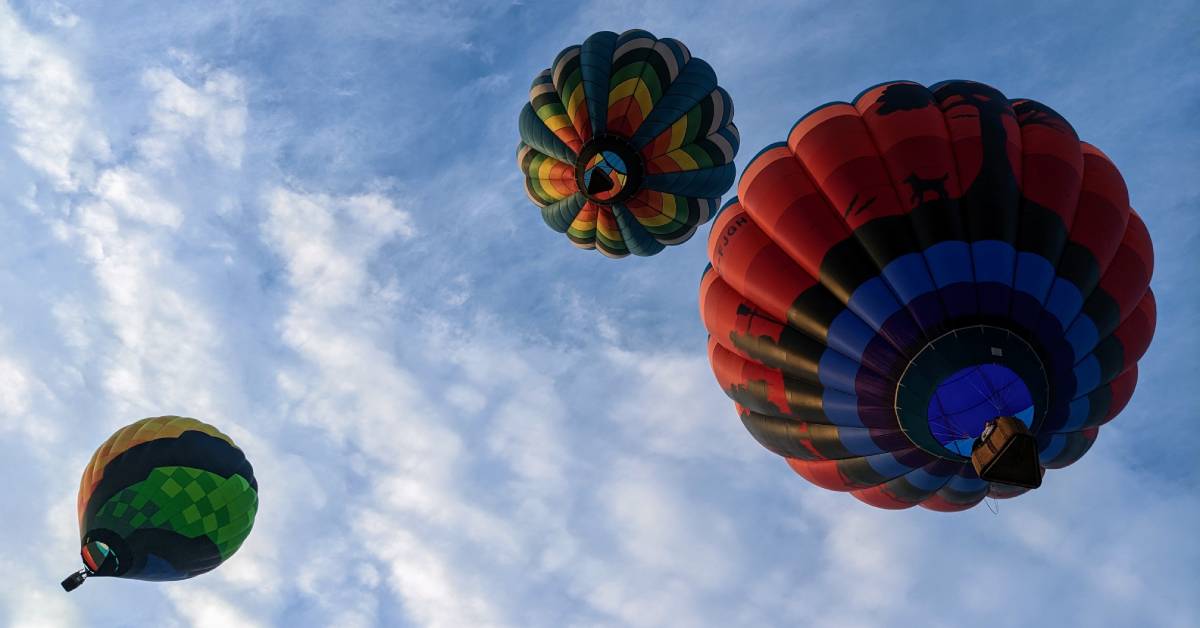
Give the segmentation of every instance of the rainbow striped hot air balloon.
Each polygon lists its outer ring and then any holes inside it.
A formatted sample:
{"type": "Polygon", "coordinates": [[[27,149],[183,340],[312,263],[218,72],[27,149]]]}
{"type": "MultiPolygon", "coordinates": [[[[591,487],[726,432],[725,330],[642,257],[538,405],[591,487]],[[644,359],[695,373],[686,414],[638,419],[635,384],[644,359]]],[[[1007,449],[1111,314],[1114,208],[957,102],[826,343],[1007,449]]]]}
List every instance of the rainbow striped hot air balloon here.
{"type": "Polygon", "coordinates": [[[658,39],[644,30],[631,30],[624,33],[600,32],[560,52],[552,67],[537,75],[519,119],[520,139],[517,155],[529,198],[540,207],[544,221],[580,248],[595,248],[607,256],[652,255],[690,238],[698,226],[708,221],[734,179],[734,160],[739,142],[730,96],[719,86],[713,69],[675,39],[658,39]]]}
{"type": "Polygon", "coordinates": [[[62,583],[68,592],[79,586],[86,577],[105,576],[156,581],[187,579],[213,569],[236,552],[251,531],[258,505],[257,483],[251,465],[231,439],[212,426],[195,419],[173,416],[143,419],[116,432],[97,449],[82,476],[77,504],[81,536],[81,554],[85,567],[62,583]]]}

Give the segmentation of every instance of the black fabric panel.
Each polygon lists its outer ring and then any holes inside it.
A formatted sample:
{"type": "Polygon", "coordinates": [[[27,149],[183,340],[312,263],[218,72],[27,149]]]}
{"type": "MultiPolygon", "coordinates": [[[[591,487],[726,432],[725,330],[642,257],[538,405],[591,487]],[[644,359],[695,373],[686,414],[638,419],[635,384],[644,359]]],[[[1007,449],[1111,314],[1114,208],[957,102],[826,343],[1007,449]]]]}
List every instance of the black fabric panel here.
{"type": "Polygon", "coordinates": [[[1100,342],[1093,352],[1099,363],[1100,373],[1099,385],[1102,386],[1107,384],[1119,375],[1123,370],[1125,358],[1124,349],[1119,339],[1115,336],[1109,336],[1100,342]]]}
{"type": "Polygon", "coordinates": [[[938,199],[922,203],[910,213],[909,217],[922,249],[926,249],[940,242],[947,241],[967,241],[966,231],[963,221],[961,210],[956,199],[938,199]]]}
{"type": "Polygon", "coordinates": [[[730,339],[736,348],[755,360],[767,366],[779,369],[789,375],[801,378],[819,384],[818,365],[825,348],[824,344],[784,324],[780,329],[778,341],[766,335],[752,336],[735,331],[730,334],[730,339]]]}
{"type": "MultiPolygon", "coordinates": [[[[871,221],[853,232],[876,265],[871,276],[879,275],[879,270],[895,259],[906,254],[920,251],[909,224],[908,215],[882,217],[871,221]]],[[[824,259],[821,269],[824,276],[826,266],[824,259]]],[[[828,254],[825,260],[830,260],[828,254]]]]}
{"type": "Polygon", "coordinates": [[[751,380],[725,391],[727,395],[736,402],[755,412],[780,417],[788,417],[794,420],[802,420],[807,422],[828,423],[828,419],[824,414],[822,408],[822,389],[819,385],[784,376],[783,380],[784,392],[788,408],[778,408],[770,398],[769,383],[763,380],[751,380]]]}
{"type": "Polygon", "coordinates": [[[1097,328],[1099,338],[1104,338],[1108,336],[1116,329],[1120,322],[1120,309],[1118,304],[1108,293],[1101,289],[1096,289],[1089,296],[1083,305],[1083,312],[1090,318],[1097,328]]]}
{"type": "Polygon", "coordinates": [[[751,435],[765,448],[778,455],[805,460],[819,459],[813,453],[800,444],[798,431],[799,427],[796,421],[789,419],[752,412],[744,412],[741,416],[744,425],[751,435]]]}
{"type": "Polygon", "coordinates": [[[999,91],[985,84],[969,81],[950,81],[933,86],[934,96],[946,116],[962,115],[964,106],[975,108],[978,113],[982,147],[982,162],[979,173],[966,189],[960,202],[967,217],[967,233],[971,241],[990,240],[1015,242],[1018,226],[1017,211],[1020,205],[1020,195],[1015,174],[1007,152],[1008,139],[1003,119],[1015,116],[1006,97],[999,91]]]}
{"type": "Polygon", "coordinates": [[[252,468],[241,450],[221,439],[198,431],[190,430],[183,432],[178,438],[161,438],[136,445],[112,459],[104,468],[103,476],[87,502],[85,521],[116,493],[138,482],[145,480],[154,468],[166,466],[181,466],[201,469],[229,479],[234,474],[241,475],[256,492],[258,487],[252,468]]]}
{"type": "Polygon", "coordinates": [[[1059,216],[1047,208],[1026,199],[1021,209],[1020,228],[1015,244],[1018,252],[1024,251],[1039,255],[1052,263],[1059,259],[1068,239],[1069,233],[1059,216]]]}
{"type": "Polygon", "coordinates": [[[1113,400],[1112,388],[1108,385],[1104,385],[1088,394],[1089,411],[1088,416],[1082,427],[1084,429],[1096,426],[1102,423],[1107,416],[1113,400]]]}
{"type": "Polygon", "coordinates": [[[156,528],[136,529],[127,540],[133,555],[133,565],[122,577],[137,579],[147,579],[158,580],[158,578],[139,578],[139,574],[146,568],[147,556],[153,554],[163,559],[187,578],[204,573],[217,567],[223,560],[217,547],[207,536],[202,535],[195,538],[188,538],[172,531],[156,528]]]}
{"type": "MultiPolygon", "coordinates": [[[[851,294],[863,283],[880,274],[879,269],[855,238],[850,237],[832,246],[821,260],[819,281],[844,302],[848,301],[851,294]]],[[[869,225],[882,222],[895,223],[900,221],[884,218],[873,221],[869,225]]],[[[899,228],[894,223],[892,229],[899,228]]]]}
{"type": "Polygon", "coordinates": [[[788,325],[807,334],[822,343],[826,343],[829,329],[833,321],[845,308],[844,304],[835,296],[821,285],[817,284],[802,293],[792,304],[787,313],[788,325]]]}
{"type": "Polygon", "coordinates": [[[1099,282],[1101,269],[1094,255],[1084,246],[1073,241],[1067,241],[1057,267],[1057,274],[1071,282],[1084,296],[1088,295],[1099,282]]]}

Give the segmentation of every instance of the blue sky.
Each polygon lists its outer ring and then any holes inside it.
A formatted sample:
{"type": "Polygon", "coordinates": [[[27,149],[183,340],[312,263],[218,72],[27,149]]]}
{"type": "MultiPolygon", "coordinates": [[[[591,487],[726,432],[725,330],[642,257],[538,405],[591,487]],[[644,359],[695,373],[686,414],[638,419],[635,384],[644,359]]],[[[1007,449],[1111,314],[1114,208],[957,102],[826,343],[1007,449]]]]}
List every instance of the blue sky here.
{"type": "Polygon", "coordinates": [[[1192,626],[1200,622],[1200,504],[1198,348],[1200,197],[1192,186],[1200,166],[1200,10],[1191,2],[924,3],[762,2],[455,3],[325,2],[43,3],[0,1],[0,375],[4,548],[0,555],[0,624],[8,626],[956,626],[1192,626]],[[515,160],[516,118],[531,80],[563,48],[598,30],[636,27],[683,40],[715,69],[734,101],[743,148],[738,167],[811,108],[885,80],[971,78],[1053,106],[1119,166],[1155,241],[1158,328],[1132,402],[1085,457],[1027,496],[957,514],[882,511],[808,485],[747,435],[708,369],[696,300],[707,232],[652,259],[609,260],[574,248],[546,227],[525,197],[515,160]],[[74,500],[80,471],[96,445],[125,422],[164,413],[210,420],[237,440],[254,464],[262,492],[256,529],[236,556],[211,575],[168,585],[97,579],[68,597],[56,584],[78,564],[74,500]]]}

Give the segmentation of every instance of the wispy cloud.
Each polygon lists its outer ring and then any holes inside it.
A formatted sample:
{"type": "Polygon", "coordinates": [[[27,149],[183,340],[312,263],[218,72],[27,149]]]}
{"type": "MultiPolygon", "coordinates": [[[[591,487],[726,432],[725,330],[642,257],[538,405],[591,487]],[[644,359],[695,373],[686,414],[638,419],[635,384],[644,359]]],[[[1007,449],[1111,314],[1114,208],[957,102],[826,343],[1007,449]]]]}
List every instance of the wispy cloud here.
{"type": "Polygon", "coordinates": [[[0,435],[12,444],[0,458],[0,474],[12,479],[0,509],[10,543],[1,561],[0,624],[25,626],[130,625],[540,626],[957,625],[968,615],[977,625],[1192,625],[1200,614],[1194,595],[1200,551],[1191,531],[1198,513],[1190,420],[1199,394],[1185,384],[1194,367],[1196,199],[1175,183],[1198,166],[1184,102],[1195,80],[1180,70],[1188,35],[1188,4],[1167,5],[1152,17],[1115,4],[1108,13],[1080,5],[1045,7],[1024,15],[1015,7],[865,6],[813,3],[767,7],[615,4],[402,6],[364,2],[336,9],[317,4],[124,9],[0,7],[0,226],[6,233],[0,284],[0,435]],[[1086,457],[1025,497],[951,516],[923,511],[884,512],[806,484],[748,436],[709,372],[695,302],[704,238],[654,259],[613,262],[577,251],[546,228],[524,198],[512,156],[525,83],[563,47],[598,29],[636,26],[681,39],[714,65],[734,96],[747,157],[816,104],[897,75],[924,80],[970,75],[1039,93],[1117,160],[1158,244],[1159,340],[1145,359],[1139,393],[1086,457]],[[167,585],[99,580],[66,597],[53,584],[76,564],[73,508],[79,472],[93,448],[121,423],[164,412],[196,414],[232,434],[254,463],[262,499],[255,530],[235,557],[211,575],[167,585]],[[1113,46],[1135,27],[1165,35],[1137,46],[1113,46]],[[979,615],[998,598],[1014,600],[1013,612],[979,615]]]}

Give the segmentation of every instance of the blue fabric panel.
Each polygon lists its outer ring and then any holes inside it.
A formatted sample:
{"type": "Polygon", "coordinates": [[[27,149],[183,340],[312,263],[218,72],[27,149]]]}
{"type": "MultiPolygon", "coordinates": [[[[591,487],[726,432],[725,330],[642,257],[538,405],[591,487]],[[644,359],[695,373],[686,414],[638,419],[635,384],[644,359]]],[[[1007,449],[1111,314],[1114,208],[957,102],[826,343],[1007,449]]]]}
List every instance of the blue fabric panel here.
{"type": "Polygon", "coordinates": [[[934,475],[922,467],[913,470],[903,478],[915,487],[924,491],[933,492],[939,489],[948,482],[949,476],[943,475],[934,475]]]}
{"type": "Polygon", "coordinates": [[[826,345],[857,361],[862,361],[863,353],[875,334],[873,330],[851,310],[843,310],[833,321],[827,334],[826,345]]]}
{"type": "Polygon", "coordinates": [[[137,579],[152,581],[172,581],[187,579],[187,575],[179,571],[164,559],[149,552],[146,556],[146,561],[145,565],[136,575],[137,579]]]}
{"type": "Polygon", "coordinates": [[[625,244],[629,251],[635,255],[642,256],[651,256],[663,250],[665,245],[656,240],[636,219],[623,204],[614,204],[612,209],[625,244]]]}
{"type": "Polygon", "coordinates": [[[1054,266],[1042,256],[1026,252],[1021,252],[1017,254],[1016,278],[1015,285],[1016,289],[1030,295],[1040,302],[1044,301],[1056,274],[1054,266]]]}
{"type": "Polygon", "coordinates": [[[834,350],[826,349],[821,356],[818,366],[818,376],[822,386],[826,388],[831,388],[850,393],[855,392],[855,378],[860,367],[858,362],[834,350]]]}
{"type": "Polygon", "coordinates": [[[993,282],[1011,286],[1013,282],[1013,271],[1015,263],[1015,250],[1011,244],[1002,241],[992,240],[985,240],[971,243],[976,283],[993,282]]]}
{"type": "Polygon", "coordinates": [[[1053,461],[1064,449],[1066,442],[1066,437],[1060,434],[1050,435],[1048,440],[1043,445],[1039,452],[1039,460],[1044,465],[1053,461]]]}
{"type": "Polygon", "coordinates": [[[1069,406],[1069,413],[1068,417],[1059,430],[1066,432],[1077,431],[1085,424],[1090,412],[1091,406],[1089,397],[1085,395],[1072,401],[1069,406]]]}
{"type": "Polygon", "coordinates": [[[1091,352],[1096,346],[1099,340],[1098,330],[1090,317],[1085,314],[1080,314],[1066,333],[1066,339],[1074,351],[1075,360],[1079,359],[1091,352]]]}
{"type": "Polygon", "coordinates": [[[838,426],[853,427],[865,427],[858,413],[858,401],[857,396],[832,389],[824,389],[822,397],[822,410],[831,423],[838,426]]]}
{"type": "Polygon", "coordinates": [[[541,214],[545,223],[556,232],[563,233],[567,232],[570,226],[586,202],[586,198],[581,194],[577,192],[567,197],[541,208],[541,214]]]}
{"type": "Polygon", "coordinates": [[[518,121],[518,129],[522,142],[542,153],[566,164],[570,165],[574,163],[576,156],[574,152],[553,133],[537,115],[530,104],[526,103],[520,113],[518,121]]]}
{"type": "Polygon", "coordinates": [[[881,274],[899,297],[901,302],[906,305],[910,303],[920,295],[933,292],[934,287],[923,257],[920,253],[911,253],[899,257],[891,262],[882,270],[881,274]]]}
{"type": "Polygon", "coordinates": [[[1083,298],[1076,286],[1067,280],[1060,277],[1055,279],[1046,302],[1045,309],[1055,316],[1063,329],[1067,329],[1082,307],[1083,298]]]}
{"type": "Polygon", "coordinates": [[[914,468],[899,461],[894,454],[889,452],[884,454],[864,458],[872,469],[881,476],[890,479],[909,473],[914,468]]]}
{"type": "Polygon", "coordinates": [[[958,283],[973,283],[971,253],[967,243],[960,241],[946,241],[933,245],[924,251],[924,255],[927,260],[935,282],[939,288],[958,283]]]}
{"type": "Polygon", "coordinates": [[[1095,355],[1089,355],[1075,367],[1074,372],[1076,382],[1075,395],[1077,396],[1086,394],[1094,390],[1101,384],[1100,379],[1100,375],[1101,371],[1099,362],[1095,355]]]}
{"type": "Polygon", "coordinates": [[[963,439],[952,440],[943,444],[947,449],[965,457],[970,457],[975,438],[961,438],[963,439]]]}
{"type": "Polygon", "coordinates": [[[988,484],[988,483],[976,477],[965,477],[961,475],[954,475],[947,484],[946,487],[959,492],[967,493],[979,491],[983,490],[988,484]]]}
{"type": "Polygon", "coordinates": [[[988,282],[975,285],[979,313],[999,317],[1007,317],[1011,306],[1012,289],[1007,285],[995,282],[988,282]]]}
{"type": "Polygon", "coordinates": [[[678,172],[654,174],[645,177],[644,188],[684,196],[710,198],[719,197],[728,191],[735,179],[735,166],[731,163],[710,168],[678,172]]]}
{"type": "Polygon", "coordinates": [[[965,316],[977,313],[977,295],[973,284],[960,282],[947,285],[939,289],[939,294],[948,316],[953,317],[965,316]]]}
{"type": "Polygon", "coordinates": [[[610,86],[612,59],[618,35],[609,31],[602,31],[589,36],[582,45],[580,58],[582,81],[590,121],[594,136],[606,130],[608,101],[610,86]]]}
{"type": "Polygon", "coordinates": [[[939,383],[929,403],[927,414],[930,430],[935,439],[944,444],[963,439],[972,439],[982,433],[985,424],[996,417],[1017,415],[1033,406],[1033,400],[1028,388],[1015,372],[999,364],[982,364],[962,369],[939,383]]]}
{"type": "Polygon", "coordinates": [[[1040,297],[1035,297],[1023,291],[1015,291],[1010,294],[1009,315],[1014,323],[1028,330],[1037,329],[1039,321],[1046,320],[1056,320],[1051,316],[1046,315],[1043,309],[1043,301],[1044,295],[1040,297]]]}
{"type": "MultiPolygon", "coordinates": [[[[717,77],[710,65],[700,59],[694,58],[682,68],[677,77],[653,108],[629,142],[639,150],[682,117],[717,87],[717,77]]],[[[731,111],[732,107],[727,103],[726,108],[731,111]]]]}
{"type": "Polygon", "coordinates": [[[847,307],[856,313],[874,329],[880,330],[891,316],[901,308],[894,295],[882,278],[874,277],[861,285],[854,291],[849,300],[847,307]]]}
{"type": "Polygon", "coordinates": [[[930,291],[917,296],[907,303],[907,309],[922,331],[927,336],[941,329],[948,317],[947,309],[943,305],[940,291],[934,289],[930,283],[930,291]]]}
{"type": "Polygon", "coordinates": [[[872,438],[869,429],[842,428],[838,428],[838,439],[843,448],[855,456],[873,456],[884,452],[872,438]]]}

